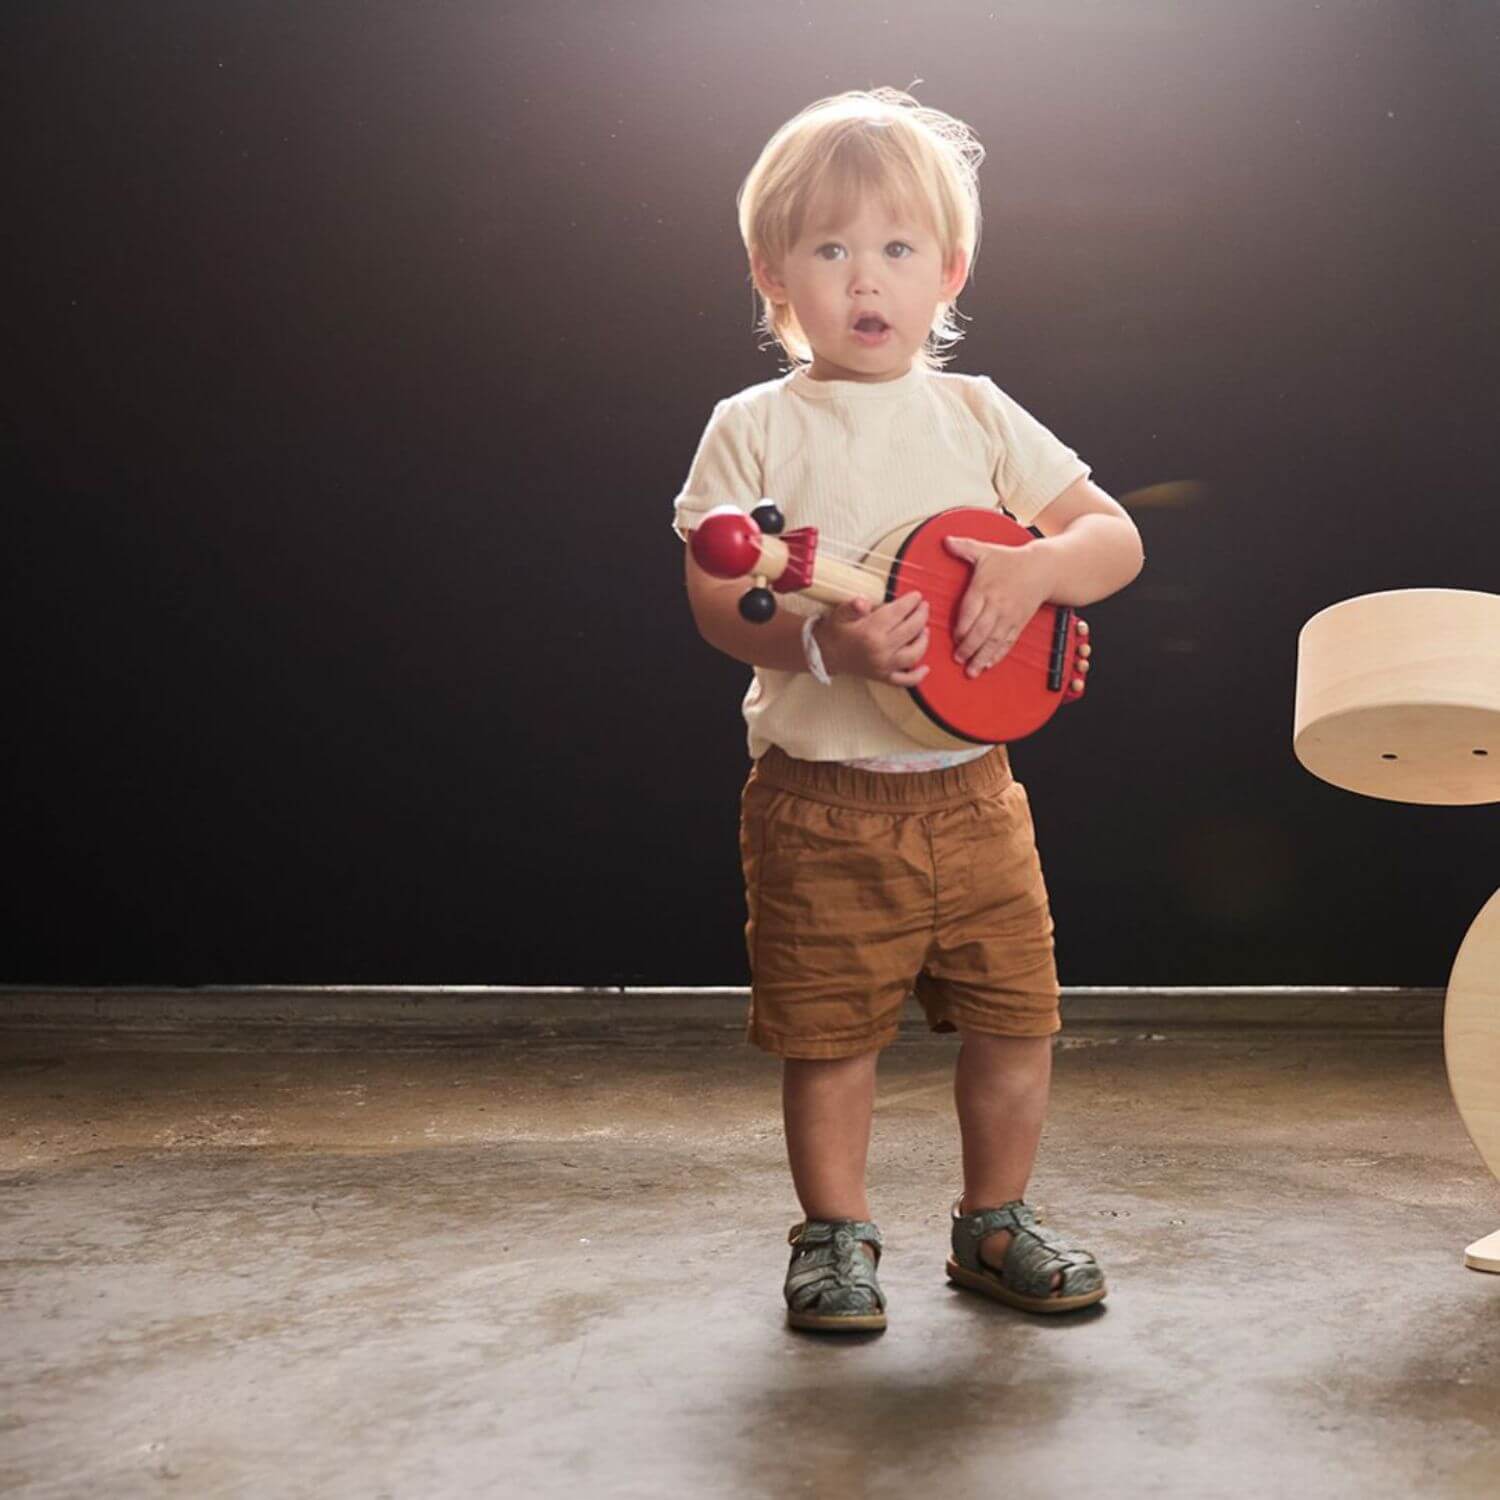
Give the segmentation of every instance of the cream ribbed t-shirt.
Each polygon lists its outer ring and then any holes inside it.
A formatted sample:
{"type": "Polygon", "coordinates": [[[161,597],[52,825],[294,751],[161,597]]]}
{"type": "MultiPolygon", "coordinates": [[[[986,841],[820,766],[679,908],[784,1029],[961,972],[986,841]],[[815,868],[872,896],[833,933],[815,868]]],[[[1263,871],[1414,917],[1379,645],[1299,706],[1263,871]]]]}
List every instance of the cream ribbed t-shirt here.
{"type": "MultiPolygon", "coordinates": [[[[728,502],[748,511],[765,498],[780,506],[789,529],[811,524],[846,557],[867,549],[900,524],[956,506],[1000,506],[1026,525],[1068,486],[1091,471],[1078,456],[988,378],[914,368],[889,382],[818,381],[802,370],[746,389],[716,404],[674,508],[674,527],[683,538],[708,510],[728,502]]],[[[827,685],[804,673],[756,667],[743,703],[750,757],[758,760],[772,744],[801,759],[859,761],[931,751],[900,732],[877,708],[861,678],[838,675],[827,685]]],[[[777,596],[779,606],[799,615],[823,612],[825,607],[794,592],[777,596]]]]}

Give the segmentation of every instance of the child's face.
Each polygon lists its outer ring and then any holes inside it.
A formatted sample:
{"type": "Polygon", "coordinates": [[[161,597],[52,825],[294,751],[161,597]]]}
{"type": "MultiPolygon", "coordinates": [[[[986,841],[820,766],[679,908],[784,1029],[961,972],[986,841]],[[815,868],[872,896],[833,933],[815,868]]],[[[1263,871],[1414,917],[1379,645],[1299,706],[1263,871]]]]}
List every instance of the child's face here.
{"type": "Polygon", "coordinates": [[[757,282],[773,301],[790,303],[814,353],[809,373],[814,378],[872,382],[894,379],[908,372],[930,329],[938,304],[955,298],[968,272],[962,251],[945,267],[938,238],[919,214],[900,213],[866,194],[853,217],[836,224],[813,212],[805,230],[778,267],[756,257],[753,263],[757,282]]]}

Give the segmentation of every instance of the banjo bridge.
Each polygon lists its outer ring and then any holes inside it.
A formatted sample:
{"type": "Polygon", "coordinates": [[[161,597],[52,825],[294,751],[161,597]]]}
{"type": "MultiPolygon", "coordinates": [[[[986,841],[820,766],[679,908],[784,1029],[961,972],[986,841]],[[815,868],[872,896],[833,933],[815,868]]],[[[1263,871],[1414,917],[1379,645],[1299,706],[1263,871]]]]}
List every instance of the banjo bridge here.
{"type": "Polygon", "coordinates": [[[1048,670],[1047,683],[1048,690],[1052,692],[1062,692],[1066,663],[1066,657],[1069,629],[1073,614],[1071,607],[1059,605],[1056,609],[1048,670]]]}

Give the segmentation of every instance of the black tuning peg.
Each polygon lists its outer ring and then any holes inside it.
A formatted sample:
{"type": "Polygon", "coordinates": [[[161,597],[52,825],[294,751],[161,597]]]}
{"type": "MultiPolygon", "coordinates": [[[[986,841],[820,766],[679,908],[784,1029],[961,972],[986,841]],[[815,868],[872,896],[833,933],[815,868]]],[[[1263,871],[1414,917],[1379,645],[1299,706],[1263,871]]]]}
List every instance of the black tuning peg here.
{"type": "Polygon", "coordinates": [[[775,613],[777,607],[774,595],[770,589],[763,587],[755,587],[745,593],[738,602],[739,613],[748,623],[763,624],[770,620],[775,613]]]}
{"type": "Polygon", "coordinates": [[[751,517],[764,535],[779,535],[785,527],[785,518],[777,506],[772,501],[763,501],[751,510],[751,517]]]}

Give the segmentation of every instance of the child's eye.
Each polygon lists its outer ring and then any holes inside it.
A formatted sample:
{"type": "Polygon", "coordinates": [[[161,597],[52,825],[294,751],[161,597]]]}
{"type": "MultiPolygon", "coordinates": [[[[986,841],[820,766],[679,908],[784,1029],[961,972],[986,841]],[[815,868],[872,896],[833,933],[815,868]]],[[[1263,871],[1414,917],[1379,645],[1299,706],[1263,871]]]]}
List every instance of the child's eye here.
{"type": "Polygon", "coordinates": [[[909,243],[898,241],[892,241],[886,247],[886,253],[896,259],[904,259],[915,253],[914,249],[909,243]]]}
{"type": "Polygon", "coordinates": [[[843,247],[837,243],[829,242],[818,247],[814,253],[817,257],[829,260],[838,258],[843,252],[843,247]]]}

